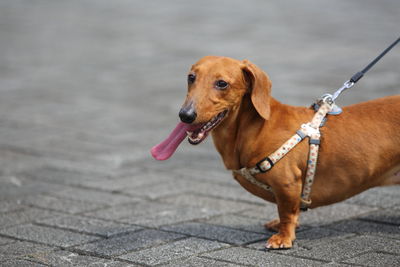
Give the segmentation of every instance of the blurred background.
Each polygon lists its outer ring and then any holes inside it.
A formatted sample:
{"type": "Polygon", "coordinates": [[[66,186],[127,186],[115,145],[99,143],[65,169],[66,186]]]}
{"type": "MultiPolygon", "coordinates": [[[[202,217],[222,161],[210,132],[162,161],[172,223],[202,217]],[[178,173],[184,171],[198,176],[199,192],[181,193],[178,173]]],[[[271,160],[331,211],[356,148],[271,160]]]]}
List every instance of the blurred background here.
{"type": "MultiPolygon", "coordinates": [[[[107,137],[107,141],[122,140],[130,146],[126,155],[114,155],[113,161],[149,160],[147,148],[164,137],[177,121],[177,113],[186,93],[186,74],[192,64],[205,55],[221,55],[241,59],[249,59],[267,72],[273,81],[273,96],[285,103],[297,105],[308,105],[323,93],[332,92],[354,73],[360,70],[399,35],[399,18],[400,4],[398,0],[366,1],[289,1],[173,1],[98,0],[46,1],[2,0],[0,4],[0,107],[2,123],[26,123],[30,127],[55,127],[65,129],[54,138],[84,138],[86,134],[107,137]]],[[[396,48],[350,91],[345,93],[338,102],[343,105],[399,93],[400,84],[399,67],[400,51],[396,48]]],[[[21,143],[11,145],[24,146],[27,142],[35,151],[43,144],[35,145],[35,140],[44,137],[31,132],[21,143]]],[[[2,137],[1,143],[11,144],[2,137]]]]}
{"type": "MultiPolygon", "coordinates": [[[[355,73],[363,68],[400,35],[400,0],[272,1],[256,0],[250,1],[228,0],[215,1],[155,0],[150,1],[128,0],[0,0],[0,200],[11,205],[1,207],[21,207],[24,213],[35,207],[35,215],[30,217],[17,214],[0,217],[0,228],[10,227],[15,223],[29,223],[50,209],[65,214],[83,214],[91,209],[71,201],[81,200],[85,203],[98,203],[105,199],[95,194],[112,194],[107,205],[118,205],[111,200],[120,197],[127,201],[152,200],[158,203],[165,203],[162,198],[201,188],[190,184],[196,181],[204,187],[200,193],[207,196],[254,203],[259,206],[264,203],[242,190],[224,169],[223,165],[210,139],[198,146],[191,146],[184,142],[173,157],[165,162],[157,162],[151,158],[149,151],[151,147],[166,137],[178,121],[177,115],[186,93],[186,76],[190,66],[203,56],[218,55],[250,60],[269,74],[273,83],[273,96],[283,103],[307,106],[324,93],[333,92],[355,73]],[[81,207],[76,211],[69,207],[81,207]]],[[[347,105],[371,99],[400,93],[400,47],[395,47],[352,89],[342,94],[338,101],[338,105],[347,105]]],[[[381,193],[379,197],[394,205],[397,193],[390,195],[381,193]]],[[[174,204],[182,204],[179,199],[174,204]]]]}

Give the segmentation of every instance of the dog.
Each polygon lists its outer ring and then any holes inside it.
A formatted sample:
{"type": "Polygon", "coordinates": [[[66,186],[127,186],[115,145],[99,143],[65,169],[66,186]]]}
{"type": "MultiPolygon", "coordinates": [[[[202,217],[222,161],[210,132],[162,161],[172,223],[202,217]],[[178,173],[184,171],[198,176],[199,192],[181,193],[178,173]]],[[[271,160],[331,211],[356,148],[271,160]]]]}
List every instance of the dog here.
{"type": "MultiPolygon", "coordinates": [[[[179,114],[181,121],[166,140],[151,150],[153,157],[159,160],[164,160],[170,157],[181,142],[187,137],[190,144],[199,144],[211,133],[216,148],[222,157],[225,167],[230,170],[237,170],[244,167],[251,167],[273,152],[297,132],[301,124],[309,122],[316,112],[311,108],[286,105],[271,97],[271,82],[267,74],[254,64],[247,60],[241,61],[226,57],[206,56],[193,65],[188,75],[188,93],[179,114]]],[[[346,199],[373,187],[400,184],[400,95],[378,99],[344,107],[342,114],[335,116],[327,116],[327,121],[321,129],[321,142],[315,177],[311,193],[311,208],[332,204],[346,199]]],[[[267,249],[291,248],[295,238],[295,233],[300,211],[300,197],[304,184],[309,146],[308,142],[301,142],[269,171],[254,176],[257,181],[270,186],[274,192],[269,192],[249,181],[237,172],[233,172],[234,178],[249,192],[267,201],[277,203],[279,219],[265,224],[266,228],[279,232],[268,239],[266,245],[267,249]]]]}

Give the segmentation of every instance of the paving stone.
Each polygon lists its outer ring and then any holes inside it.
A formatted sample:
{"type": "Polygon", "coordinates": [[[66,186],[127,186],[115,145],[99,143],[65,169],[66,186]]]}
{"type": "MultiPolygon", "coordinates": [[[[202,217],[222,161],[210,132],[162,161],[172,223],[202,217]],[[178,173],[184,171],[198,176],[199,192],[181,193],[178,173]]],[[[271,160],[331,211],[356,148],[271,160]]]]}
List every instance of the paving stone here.
{"type": "Polygon", "coordinates": [[[201,221],[210,224],[223,226],[241,230],[260,233],[266,234],[270,234],[273,233],[265,229],[264,225],[265,221],[261,219],[257,219],[240,216],[231,214],[227,214],[229,215],[224,215],[212,218],[208,220],[201,221]]]}
{"type": "Polygon", "coordinates": [[[60,134],[60,129],[55,128],[51,127],[47,127],[43,125],[39,126],[34,123],[30,122],[20,122],[8,120],[2,120],[0,123],[0,139],[2,144],[10,144],[17,143],[21,141],[30,140],[35,140],[45,138],[49,136],[55,136],[60,134]],[[25,131],[28,127],[31,131],[25,131]]]}
{"type": "Polygon", "coordinates": [[[303,250],[298,250],[288,254],[290,255],[323,260],[338,262],[346,260],[354,257],[360,254],[375,250],[376,251],[384,251],[390,253],[396,253],[400,244],[400,240],[391,239],[373,236],[365,235],[363,236],[356,236],[348,238],[342,239],[338,238],[335,242],[331,239],[326,242],[319,242],[317,246],[313,246],[303,250]]]}
{"type": "Polygon", "coordinates": [[[251,194],[239,185],[235,186],[222,185],[207,183],[201,183],[200,185],[194,188],[194,192],[202,194],[231,200],[248,202],[253,203],[264,204],[268,202],[259,198],[251,194]]]}
{"type": "Polygon", "coordinates": [[[359,217],[357,218],[364,220],[386,223],[395,225],[400,226],[400,214],[399,216],[400,210],[398,209],[384,209],[386,210],[381,210],[375,211],[359,217]]]}
{"type": "Polygon", "coordinates": [[[221,214],[221,212],[206,208],[202,208],[183,206],[170,206],[160,211],[156,211],[152,210],[141,216],[134,217],[130,217],[119,219],[119,221],[127,223],[140,225],[144,226],[155,227],[159,227],[165,225],[174,224],[182,222],[202,219],[209,218],[213,216],[221,214]]]}
{"type": "Polygon", "coordinates": [[[143,186],[150,186],[150,185],[163,183],[171,179],[165,176],[165,174],[152,172],[144,172],[136,170],[137,173],[124,174],[122,177],[97,179],[92,180],[88,180],[83,183],[82,184],[86,187],[108,191],[128,191],[134,194],[136,193],[135,187],[136,188],[143,186]]]}
{"type": "Polygon", "coordinates": [[[91,212],[85,213],[83,214],[86,216],[103,219],[108,220],[117,220],[122,219],[128,217],[134,217],[139,216],[148,211],[152,211],[151,206],[147,206],[146,204],[147,202],[142,203],[144,204],[138,203],[127,203],[119,205],[116,207],[112,207],[98,210],[98,211],[91,212]],[[148,209],[146,211],[146,208],[150,208],[148,209]],[[138,207],[142,207],[143,208],[138,208],[138,207]]]}
{"type": "Polygon", "coordinates": [[[10,176],[0,176],[0,200],[8,200],[18,198],[22,196],[34,195],[42,193],[55,191],[63,189],[62,186],[54,184],[45,183],[37,181],[32,181],[28,179],[18,176],[12,175],[10,176]]]}
{"type": "Polygon", "coordinates": [[[307,211],[300,214],[300,218],[299,220],[301,225],[316,226],[322,225],[333,222],[355,217],[372,211],[377,209],[376,208],[344,203],[335,204],[318,208],[307,211]]]}
{"type": "Polygon", "coordinates": [[[142,264],[151,265],[165,264],[167,262],[181,258],[185,258],[202,253],[222,248],[228,246],[227,244],[195,238],[190,238],[181,240],[161,246],[155,247],[137,252],[131,253],[126,254],[119,257],[119,258],[142,264]]]}
{"type": "Polygon", "coordinates": [[[91,212],[84,214],[87,216],[101,218],[111,220],[120,220],[125,218],[129,219],[130,218],[136,218],[140,219],[142,217],[148,216],[152,214],[157,214],[164,211],[177,208],[168,204],[148,201],[144,201],[137,203],[131,203],[120,205],[116,208],[114,207],[103,209],[95,212],[91,212]]]}
{"type": "Polygon", "coordinates": [[[214,225],[205,224],[199,223],[184,223],[182,224],[162,227],[162,229],[202,238],[206,238],[211,240],[215,240],[226,243],[238,245],[241,245],[265,238],[264,234],[255,233],[233,229],[225,227],[214,225]]]}
{"type": "MultiPolygon", "coordinates": [[[[220,159],[213,145],[207,145],[208,153],[202,153],[198,150],[202,146],[193,147],[194,151],[185,151],[190,148],[184,143],[178,147],[177,152],[169,160],[155,163],[152,159],[141,162],[141,166],[146,170],[150,172],[154,171],[159,172],[165,172],[172,177],[181,180],[203,182],[207,180],[189,176],[191,170],[198,171],[211,169],[219,171],[224,171],[223,163],[220,163],[220,159]],[[184,153],[178,151],[184,151],[184,153]]],[[[168,133],[168,130],[164,130],[164,135],[159,137],[152,145],[156,144],[165,138],[168,133]]],[[[207,141],[201,145],[206,145],[209,140],[205,140],[207,141]]],[[[165,129],[169,128],[167,125],[165,129]]]]}
{"type": "Polygon", "coordinates": [[[45,158],[45,163],[40,164],[40,167],[51,168],[49,169],[65,170],[70,172],[85,173],[92,175],[96,175],[99,177],[110,175],[110,176],[114,175],[116,170],[112,168],[101,162],[91,160],[87,158],[83,159],[75,157],[69,159],[57,158],[51,157],[53,158],[45,158]]]}
{"type": "Polygon", "coordinates": [[[43,164],[38,159],[36,155],[31,155],[15,149],[14,147],[8,145],[5,147],[0,145],[0,150],[1,156],[0,167],[1,171],[0,174],[5,175],[12,175],[16,173],[40,166],[43,164]]]}
{"type": "Polygon", "coordinates": [[[46,209],[65,212],[74,214],[98,209],[105,206],[104,204],[89,202],[80,200],[66,199],[62,199],[50,196],[42,195],[38,195],[23,199],[22,201],[24,204],[46,209]]]}
{"type": "Polygon", "coordinates": [[[34,143],[29,142],[25,143],[20,143],[12,147],[13,150],[23,153],[31,155],[35,155],[37,161],[28,168],[18,168],[12,172],[16,173],[24,173],[28,170],[32,169],[36,169],[44,166],[48,166],[56,168],[61,168],[64,166],[63,164],[59,165],[61,163],[69,163],[75,165],[73,170],[102,170],[109,169],[113,167],[109,162],[102,161],[94,158],[89,155],[84,154],[70,150],[64,150],[60,148],[49,148],[55,143],[61,143],[65,140],[61,137],[57,137],[55,140],[51,140],[45,141],[42,140],[38,141],[33,141],[34,143]],[[99,167],[91,167],[93,166],[101,166],[99,167]],[[41,161],[37,160],[41,159],[41,161]]]}
{"type": "Polygon", "coordinates": [[[353,266],[355,265],[351,265],[343,263],[337,263],[334,262],[330,263],[324,264],[321,266],[328,267],[346,267],[353,266]]]}
{"type": "MultiPolygon", "coordinates": [[[[154,161],[148,160],[143,162],[143,167],[148,170],[166,171],[175,176],[173,177],[190,181],[207,181],[204,179],[198,179],[202,177],[193,177],[189,174],[203,171],[203,174],[207,174],[207,172],[213,170],[213,171],[229,173],[224,167],[223,163],[220,156],[216,150],[210,139],[206,139],[200,146],[193,146],[184,141],[178,148],[176,152],[169,160],[155,163],[154,161]]],[[[150,144],[154,145],[162,141],[173,127],[170,122],[164,127],[163,135],[161,135],[150,144]]],[[[177,112],[173,114],[172,118],[168,119],[169,122],[176,120],[178,116],[176,116],[177,112]]],[[[183,105],[180,102],[178,106],[183,105]]],[[[166,121],[162,121],[164,124],[166,121]]]]}
{"type": "Polygon", "coordinates": [[[72,230],[84,233],[90,234],[94,234],[102,236],[107,237],[118,234],[132,232],[140,229],[140,227],[136,226],[119,223],[91,218],[80,216],[57,216],[57,217],[40,220],[38,220],[35,222],[43,225],[72,230]]]}
{"type": "Polygon", "coordinates": [[[126,170],[131,170],[133,169],[144,160],[148,160],[149,156],[148,147],[139,142],[138,142],[133,145],[130,148],[129,145],[121,146],[119,148],[114,146],[114,151],[98,154],[95,155],[94,158],[100,161],[104,161],[106,162],[115,168],[118,168],[126,170]]]}
{"type": "Polygon", "coordinates": [[[183,259],[178,259],[167,264],[164,266],[171,267],[175,266],[186,267],[198,266],[201,267],[207,267],[211,266],[216,267],[234,267],[243,266],[223,261],[219,261],[214,259],[203,258],[199,257],[189,257],[191,258],[183,259]]]}
{"type": "Polygon", "coordinates": [[[5,245],[7,244],[16,242],[16,240],[8,238],[2,237],[0,237],[0,247],[1,245],[5,245]]]}
{"type": "Polygon", "coordinates": [[[365,235],[385,236],[391,238],[395,238],[400,239],[400,227],[392,225],[387,225],[379,223],[370,222],[358,220],[347,220],[336,224],[337,223],[329,225],[329,227],[338,230],[351,233],[355,233],[365,235]]]}
{"type": "Polygon", "coordinates": [[[18,242],[11,243],[6,245],[0,246],[0,255],[1,259],[0,261],[14,259],[19,258],[25,256],[29,256],[37,254],[43,252],[52,250],[52,248],[44,245],[36,244],[31,243],[23,241],[16,241],[18,242]]]}
{"type": "Polygon", "coordinates": [[[233,186],[238,186],[238,182],[234,179],[230,171],[226,170],[223,166],[222,161],[217,169],[210,168],[210,164],[206,167],[200,169],[186,166],[180,166],[179,168],[171,169],[172,172],[177,174],[179,178],[190,180],[202,181],[220,184],[222,185],[225,184],[233,186]]]}
{"type": "Polygon", "coordinates": [[[399,266],[400,264],[400,255],[396,255],[379,252],[370,252],[363,254],[353,258],[346,260],[345,263],[354,264],[359,264],[365,266],[372,266],[370,267],[379,266],[399,266]]]}
{"type": "Polygon", "coordinates": [[[0,201],[0,213],[7,212],[17,211],[26,208],[26,206],[24,206],[21,204],[21,200],[17,199],[18,200],[8,201],[0,201]]]}
{"type": "Polygon", "coordinates": [[[204,257],[232,262],[238,264],[243,265],[266,266],[321,266],[322,261],[316,261],[308,259],[289,257],[285,255],[281,255],[267,252],[259,251],[238,247],[229,248],[221,250],[214,252],[208,253],[201,255],[204,257]]]}
{"type": "Polygon", "coordinates": [[[164,225],[186,221],[208,218],[215,215],[221,214],[220,212],[207,208],[200,208],[188,206],[176,206],[168,204],[152,202],[142,202],[134,204],[117,206],[117,208],[110,208],[97,211],[96,212],[86,213],[85,216],[100,218],[108,220],[115,220],[130,224],[136,224],[146,226],[158,227],[164,225]]]}
{"type": "Polygon", "coordinates": [[[207,208],[222,212],[228,212],[230,213],[243,211],[248,210],[255,207],[259,207],[259,204],[250,204],[248,203],[229,200],[222,199],[214,197],[198,195],[191,193],[182,194],[159,199],[160,202],[165,203],[170,203],[176,205],[185,205],[197,207],[207,208]]]}
{"type": "Polygon", "coordinates": [[[118,267],[133,266],[135,265],[129,263],[112,260],[85,255],[81,255],[68,251],[56,250],[58,251],[53,251],[42,253],[35,254],[30,256],[29,259],[30,260],[43,264],[47,266],[99,266],[97,267],[103,266],[118,267]]]}
{"type": "Polygon", "coordinates": [[[256,218],[260,219],[265,220],[265,223],[278,218],[278,213],[276,204],[268,203],[267,204],[260,206],[254,207],[246,211],[238,213],[240,216],[252,218],[256,218]]]}
{"type": "Polygon", "coordinates": [[[124,203],[140,201],[140,199],[119,194],[115,194],[106,192],[74,188],[67,188],[67,189],[60,191],[50,193],[57,197],[69,199],[85,201],[106,204],[111,205],[124,203]]]}
{"type": "Polygon", "coordinates": [[[48,265],[45,265],[34,262],[28,261],[29,260],[18,259],[14,259],[9,261],[3,262],[1,262],[1,266],[6,267],[13,267],[11,266],[18,267],[22,267],[20,266],[29,267],[29,266],[36,267],[44,267],[48,265]]]}
{"type": "Polygon", "coordinates": [[[131,188],[127,188],[122,190],[123,192],[131,194],[137,196],[146,197],[151,199],[155,199],[168,196],[173,195],[184,192],[188,192],[195,191],[201,184],[197,182],[180,180],[174,179],[176,180],[168,180],[160,183],[147,185],[131,188]]]}
{"type": "Polygon", "coordinates": [[[93,254],[105,256],[114,256],[118,255],[125,254],[132,251],[163,244],[171,241],[183,238],[184,236],[179,234],[171,233],[164,232],[155,230],[144,230],[120,236],[102,240],[95,242],[76,247],[77,250],[82,251],[93,254]]]}
{"type": "Polygon", "coordinates": [[[367,191],[353,197],[345,201],[348,203],[369,206],[387,208],[392,208],[390,207],[397,208],[400,204],[400,190],[397,186],[387,187],[383,187],[373,188],[367,191]]]}
{"type": "Polygon", "coordinates": [[[307,247],[318,245],[318,243],[326,243],[330,241],[334,242],[343,239],[352,237],[355,234],[351,233],[346,233],[333,229],[326,227],[312,227],[310,228],[296,233],[296,237],[297,237],[296,241],[300,246],[307,247]]]}
{"type": "Polygon", "coordinates": [[[47,138],[34,140],[22,141],[19,142],[18,146],[23,147],[41,156],[46,157],[66,158],[67,159],[73,157],[77,158],[82,157],[93,156],[94,154],[105,153],[110,151],[114,148],[108,145],[92,142],[88,142],[76,139],[70,138],[66,136],[62,136],[62,140],[59,136],[50,136],[47,138]]]}
{"type": "Polygon", "coordinates": [[[52,216],[53,216],[57,213],[51,211],[33,208],[27,208],[22,210],[18,210],[14,212],[6,213],[0,213],[0,228],[6,228],[4,227],[14,226],[18,224],[27,223],[35,220],[36,219],[44,218],[52,216]]]}
{"type": "Polygon", "coordinates": [[[50,167],[42,167],[37,169],[28,171],[22,174],[28,177],[42,181],[54,183],[58,183],[68,185],[84,185],[88,182],[94,182],[104,177],[101,174],[85,173],[75,171],[59,169],[50,167]]]}
{"type": "Polygon", "coordinates": [[[75,233],[68,231],[46,227],[29,224],[27,225],[22,225],[1,230],[0,233],[7,236],[24,240],[27,240],[60,247],[67,247],[93,241],[100,238],[97,237],[80,234],[75,233]]]}

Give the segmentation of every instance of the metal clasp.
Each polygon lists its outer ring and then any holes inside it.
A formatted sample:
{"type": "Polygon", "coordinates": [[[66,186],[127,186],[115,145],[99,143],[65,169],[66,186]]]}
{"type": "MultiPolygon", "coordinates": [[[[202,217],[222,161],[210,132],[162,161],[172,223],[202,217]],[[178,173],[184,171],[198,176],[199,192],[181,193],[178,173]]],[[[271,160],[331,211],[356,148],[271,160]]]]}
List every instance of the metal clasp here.
{"type": "Polygon", "coordinates": [[[332,97],[333,101],[345,90],[350,88],[354,86],[355,83],[349,80],[345,82],[341,88],[340,88],[334,93],[332,97]]]}
{"type": "Polygon", "coordinates": [[[320,101],[327,104],[331,106],[332,105],[334,104],[333,96],[330,94],[325,94],[321,97],[320,101]]]}

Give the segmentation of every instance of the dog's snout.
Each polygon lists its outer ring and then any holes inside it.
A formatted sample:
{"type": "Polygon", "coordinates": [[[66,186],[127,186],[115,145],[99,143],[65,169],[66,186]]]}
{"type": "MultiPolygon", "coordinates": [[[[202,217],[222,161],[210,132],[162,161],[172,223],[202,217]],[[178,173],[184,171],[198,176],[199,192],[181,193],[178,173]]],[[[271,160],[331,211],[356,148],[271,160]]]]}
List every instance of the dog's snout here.
{"type": "Polygon", "coordinates": [[[187,123],[191,123],[196,120],[197,114],[194,107],[193,102],[190,103],[190,104],[184,107],[182,107],[179,113],[179,116],[182,122],[187,123]]]}

